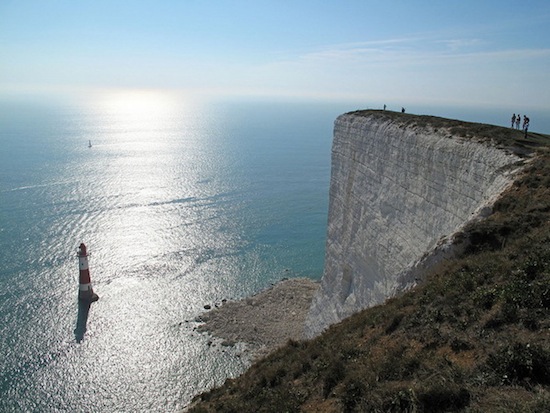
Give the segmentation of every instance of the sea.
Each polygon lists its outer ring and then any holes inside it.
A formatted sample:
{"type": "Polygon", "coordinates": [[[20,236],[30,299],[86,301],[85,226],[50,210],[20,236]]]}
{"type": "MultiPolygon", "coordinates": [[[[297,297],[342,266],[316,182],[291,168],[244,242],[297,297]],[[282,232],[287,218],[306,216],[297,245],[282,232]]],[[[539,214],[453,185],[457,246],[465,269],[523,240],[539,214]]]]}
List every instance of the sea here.
{"type": "MultiPolygon", "coordinates": [[[[198,394],[244,372],[251,362],[245,345],[225,346],[196,330],[206,306],[250,296],[286,278],[303,277],[319,280],[323,271],[333,123],[338,114],[377,105],[340,101],[241,97],[207,98],[157,91],[112,90],[74,96],[15,94],[0,96],[0,412],[179,412],[198,394]],[[82,242],[88,247],[91,281],[100,301],[87,305],[78,302],[79,272],[77,249],[82,242]]],[[[425,109],[424,113],[506,125],[512,113],[425,109]]]]}

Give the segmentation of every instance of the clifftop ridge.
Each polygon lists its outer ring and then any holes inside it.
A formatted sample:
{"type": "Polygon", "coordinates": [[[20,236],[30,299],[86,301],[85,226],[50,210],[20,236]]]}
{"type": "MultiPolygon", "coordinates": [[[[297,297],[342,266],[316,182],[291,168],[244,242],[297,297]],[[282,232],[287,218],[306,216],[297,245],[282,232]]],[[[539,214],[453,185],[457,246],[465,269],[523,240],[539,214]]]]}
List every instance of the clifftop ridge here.
{"type": "Polygon", "coordinates": [[[519,156],[529,156],[533,154],[536,148],[547,144],[547,136],[538,133],[530,132],[526,138],[524,132],[516,129],[482,123],[468,122],[460,120],[445,118],[429,115],[417,115],[413,114],[396,112],[387,110],[358,110],[347,113],[356,116],[375,119],[397,123],[401,128],[416,129],[423,129],[435,134],[452,138],[472,139],[481,142],[497,145],[503,149],[510,151],[519,156]]]}

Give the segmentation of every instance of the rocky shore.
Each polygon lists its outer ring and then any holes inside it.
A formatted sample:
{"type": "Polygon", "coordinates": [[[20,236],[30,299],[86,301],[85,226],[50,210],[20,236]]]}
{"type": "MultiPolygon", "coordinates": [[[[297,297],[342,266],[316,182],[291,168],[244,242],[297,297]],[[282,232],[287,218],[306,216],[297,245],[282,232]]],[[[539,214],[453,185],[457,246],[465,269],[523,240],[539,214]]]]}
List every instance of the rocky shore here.
{"type": "Polygon", "coordinates": [[[318,288],[320,284],[310,279],[301,278],[297,279],[286,279],[261,292],[256,295],[242,300],[226,302],[220,306],[214,307],[199,317],[204,324],[200,325],[197,331],[209,333],[224,340],[222,344],[230,346],[238,342],[245,342],[250,349],[254,358],[259,358],[287,343],[288,339],[301,340],[304,336],[304,324],[314,294],[318,288]]]}

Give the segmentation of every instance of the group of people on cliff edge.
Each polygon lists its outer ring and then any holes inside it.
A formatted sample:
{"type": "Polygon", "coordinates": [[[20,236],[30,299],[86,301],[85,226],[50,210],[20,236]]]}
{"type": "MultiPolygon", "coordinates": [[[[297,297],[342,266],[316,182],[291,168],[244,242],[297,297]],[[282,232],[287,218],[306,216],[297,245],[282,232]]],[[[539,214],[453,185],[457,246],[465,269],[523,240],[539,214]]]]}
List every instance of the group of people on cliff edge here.
{"type": "MultiPolygon", "coordinates": [[[[521,121],[521,116],[520,114],[516,115],[515,112],[512,116],[511,121],[511,128],[520,130],[519,129],[521,121]]],[[[523,117],[523,121],[522,130],[524,131],[525,135],[526,137],[529,126],[529,119],[530,118],[525,115],[523,117]]]]}

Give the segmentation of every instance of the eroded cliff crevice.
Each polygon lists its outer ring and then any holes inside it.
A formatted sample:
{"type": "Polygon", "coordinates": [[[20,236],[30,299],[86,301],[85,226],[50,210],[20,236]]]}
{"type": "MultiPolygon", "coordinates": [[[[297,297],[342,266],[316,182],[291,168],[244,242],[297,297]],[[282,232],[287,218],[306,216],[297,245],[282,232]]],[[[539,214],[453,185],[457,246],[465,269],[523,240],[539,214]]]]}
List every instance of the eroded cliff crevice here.
{"type": "Polygon", "coordinates": [[[510,183],[513,175],[518,169],[519,156],[490,142],[456,136],[450,127],[441,124],[405,122],[401,116],[389,116],[385,112],[368,111],[344,114],[336,120],[334,129],[325,266],[320,289],[313,301],[306,325],[307,336],[314,336],[330,325],[360,310],[383,302],[388,298],[418,282],[419,272],[437,257],[443,257],[449,253],[449,240],[463,225],[485,213],[498,196],[510,183]]]}

